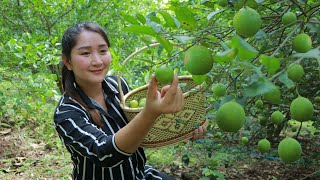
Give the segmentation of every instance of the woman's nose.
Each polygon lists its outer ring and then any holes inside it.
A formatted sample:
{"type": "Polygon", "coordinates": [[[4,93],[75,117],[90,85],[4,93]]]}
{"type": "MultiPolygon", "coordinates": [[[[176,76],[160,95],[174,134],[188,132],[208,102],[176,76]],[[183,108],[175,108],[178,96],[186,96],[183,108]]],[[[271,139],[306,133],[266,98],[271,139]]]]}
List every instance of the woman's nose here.
{"type": "Polygon", "coordinates": [[[97,53],[93,53],[91,57],[92,57],[92,63],[97,64],[102,64],[102,60],[99,54],[97,53]]]}

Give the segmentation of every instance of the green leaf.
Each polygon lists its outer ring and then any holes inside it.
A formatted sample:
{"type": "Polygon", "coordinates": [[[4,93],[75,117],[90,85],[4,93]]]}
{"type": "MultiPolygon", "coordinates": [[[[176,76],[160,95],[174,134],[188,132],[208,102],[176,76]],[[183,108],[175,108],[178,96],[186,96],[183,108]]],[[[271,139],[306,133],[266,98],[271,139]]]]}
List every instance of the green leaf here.
{"type": "Polygon", "coordinates": [[[195,29],[196,25],[196,21],[194,15],[191,10],[186,7],[175,7],[174,10],[175,13],[177,18],[183,27],[184,27],[189,30],[195,29]]]}
{"type": "Polygon", "coordinates": [[[236,11],[237,11],[246,5],[247,6],[248,6],[254,9],[258,8],[258,2],[257,4],[256,0],[237,0],[235,3],[234,7],[236,11]]]}
{"type": "Polygon", "coordinates": [[[147,15],[146,16],[146,23],[150,24],[148,23],[153,22],[160,24],[161,24],[161,20],[160,19],[156,17],[156,12],[152,12],[147,15]]]}
{"type": "Polygon", "coordinates": [[[173,49],[173,45],[166,39],[162,37],[158,36],[155,38],[157,39],[160,44],[161,42],[161,44],[166,50],[170,55],[173,49]]]}
{"type": "Polygon", "coordinates": [[[279,77],[279,81],[281,82],[289,89],[295,86],[295,84],[292,80],[288,78],[288,74],[287,71],[284,71],[279,77]]]}
{"type": "Polygon", "coordinates": [[[222,52],[218,52],[215,56],[214,54],[214,59],[216,62],[223,63],[230,62],[236,57],[237,53],[237,49],[233,48],[231,49],[229,49],[222,52]]]}
{"type": "Polygon", "coordinates": [[[243,39],[240,36],[236,35],[232,38],[231,43],[231,47],[233,48],[237,48],[238,50],[238,57],[242,60],[250,60],[258,55],[258,51],[243,39]]]}
{"type": "Polygon", "coordinates": [[[150,22],[149,23],[149,24],[156,33],[159,33],[162,29],[162,25],[152,21],[150,22]]]}
{"type": "Polygon", "coordinates": [[[152,15],[153,16],[148,16],[150,21],[157,22],[155,23],[161,24],[161,20],[157,17],[152,15]]]}
{"type": "Polygon", "coordinates": [[[249,62],[245,61],[238,61],[237,63],[241,69],[245,69],[246,71],[250,71],[255,72],[255,75],[253,75],[258,77],[253,80],[254,81],[255,81],[260,78],[265,79],[265,77],[261,70],[261,67],[258,67],[249,62]]]}
{"type": "Polygon", "coordinates": [[[148,44],[149,44],[153,43],[154,39],[154,37],[149,35],[143,35],[142,37],[141,35],[141,40],[147,43],[148,44]]]}
{"type": "Polygon", "coordinates": [[[203,5],[210,8],[214,7],[215,3],[216,2],[212,2],[209,0],[202,0],[201,3],[203,5]]]}
{"type": "Polygon", "coordinates": [[[307,0],[296,0],[301,4],[306,4],[307,2],[307,0]]]}
{"type": "Polygon", "coordinates": [[[22,53],[14,53],[15,56],[19,58],[23,58],[24,54],[22,53]]]}
{"type": "Polygon", "coordinates": [[[123,31],[124,31],[137,34],[142,34],[154,36],[158,34],[153,30],[154,29],[148,26],[134,25],[132,25],[124,28],[123,27],[123,31]]]}
{"type": "Polygon", "coordinates": [[[189,41],[195,38],[196,37],[190,36],[173,36],[173,37],[183,44],[185,44],[189,41]]]}
{"type": "Polygon", "coordinates": [[[146,22],[146,19],[145,18],[142,14],[138,13],[137,12],[136,17],[138,20],[139,21],[143,24],[147,23],[146,22]]]}
{"type": "MultiPolygon", "coordinates": [[[[306,26],[310,28],[310,33],[315,33],[320,32],[320,23],[306,23],[306,26]]],[[[312,21],[313,20],[317,21],[315,18],[313,19],[310,20],[312,21]]],[[[319,37],[318,38],[319,40],[319,37]]]]}
{"type": "Polygon", "coordinates": [[[207,77],[206,73],[205,75],[192,75],[192,78],[194,82],[198,85],[200,85],[204,82],[206,81],[207,77]]]}
{"type": "Polygon", "coordinates": [[[219,13],[225,11],[223,10],[217,10],[219,11],[214,11],[210,13],[209,14],[207,17],[208,22],[213,16],[214,16],[219,13]]]}
{"type": "Polygon", "coordinates": [[[273,74],[279,70],[280,68],[280,62],[278,58],[268,56],[264,55],[261,55],[259,61],[260,59],[260,61],[264,66],[268,72],[268,73],[272,75],[273,74]]]}
{"type": "Polygon", "coordinates": [[[297,53],[293,55],[292,56],[292,57],[297,58],[311,58],[318,59],[320,56],[320,46],[319,46],[316,48],[312,49],[305,53],[297,53]]]}
{"type": "Polygon", "coordinates": [[[244,96],[248,97],[252,97],[264,94],[275,88],[275,85],[272,83],[268,81],[256,81],[245,87],[244,88],[244,96]]]}
{"type": "Polygon", "coordinates": [[[164,26],[167,27],[176,27],[176,24],[173,17],[167,12],[165,11],[161,11],[158,13],[160,13],[165,21],[165,22],[164,26]]]}
{"type": "Polygon", "coordinates": [[[123,15],[124,19],[128,22],[132,24],[139,25],[139,21],[138,23],[137,19],[130,15],[123,15]]]}

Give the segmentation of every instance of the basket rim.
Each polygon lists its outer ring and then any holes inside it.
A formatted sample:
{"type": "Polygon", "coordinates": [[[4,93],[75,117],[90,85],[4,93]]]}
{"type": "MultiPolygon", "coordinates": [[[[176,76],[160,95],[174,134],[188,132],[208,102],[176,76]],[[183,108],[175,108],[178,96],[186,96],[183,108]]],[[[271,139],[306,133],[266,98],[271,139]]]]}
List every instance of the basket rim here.
{"type": "MultiPolygon", "coordinates": [[[[128,93],[123,96],[123,103],[120,103],[121,108],[126,111],[131,112],[139,112],[144,108],[142,107],[132,108],[125,105],[125,103],[128,98],[129,97],[133,94],[146,89],[148,88],[149,84],[148,84],[141,86],[128,92],[128,93]]],[[[183,76],[178,76],[179,81],[180,80],[184,80],[186,79],[188,80],[192,80],[192,76],[190,75],[187,75],[183,76]]],[[[202,88],[204,83],[201,85],[197,85],[196,87],[200,89],[201,88],[202,88]]],[[[184,97],[188,96],[189,94],[189,92],[185,92],[187,93],[184,93],[184,97]]]]}

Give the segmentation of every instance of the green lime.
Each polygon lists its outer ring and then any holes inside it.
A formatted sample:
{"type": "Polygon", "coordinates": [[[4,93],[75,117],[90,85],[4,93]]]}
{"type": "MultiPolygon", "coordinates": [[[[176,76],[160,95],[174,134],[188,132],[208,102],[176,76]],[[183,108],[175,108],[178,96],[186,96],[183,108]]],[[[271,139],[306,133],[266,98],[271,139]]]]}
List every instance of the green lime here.
{"type": "Polygon", "coordinates": [[[311,120],[313,116],[314,110],[313,103],[312,105],[311,101],[306,98],[299,96],[291,102],[290,106],[290,110],[291,118],[298,121],[302,122],[306,121],[311,120]]]}
{"type": "Polygon", "coordinates": [[[292,23],[297,22],[297,17],[295,13],[291,12],[287,12],[284,14],[283,15],[281,20],[284,25],[287,25],[292,23]]]}
{"type": "Polygon", "coordinates": [[[312,41],[309,35],[304,33],[302,33],[297,35],[296,35],[294,39],[293,40],[293,48],[296,52],[301,53],[305,53],[309,51],[312,47],[312,41]]]}
{"type": "Polygon", "coordinates": [[[296,139],[289,137],[284,138],[286,139],[281,140],[281,141],[278,145],[278,153],[281,160],[287,163],[295,162],[296,161],[300,158],[302,153],[302,149],[300,144],[296,139]]]}
{"type": "Polygon", "coordinates": [[[241,139],[241,143],[244,144],[248,144],[249,140],[247,137],[242,137],[241,139]]]}
{"type": "Polygon", "coordinates": [[[271,116],[271,120],[274,124],[278,125],[282,123],[284,119],[284,117],[283,113],[279,111],[276,111],[272,113],[271,116]]]}
{"type": "Polygon", "coordinates": [[[213,93],[215,96],[220,97],[224,96],[226,93],[226,86],[220,83],[215,84],[212,88],[213,92],[213,93]]]}
{"type": "Polygon", "coordinates": [[[292,81],[299,82],[302,78],[305,73],[303,67],[299,64],[292,64],[288,67],[287,71],[288,75],[288,78],[292,80],[292,81]]]}
{"type": "Polygon", "coordinates": [[[129,103],[129,107],[132,108],[136,108],[140,105],[139,104],[137,100],[131,100],[129,103]]]}
{"type": "Polygon", "coordinates": [[[193,75],[203,75],[207,73],[212,69],[213,65],[213,57],[212,53],[209,49],[204,46],[199,45],[195,45],[191,47],[186,51],[184,59],[184,64],[187,70],[193,75]]]}
{"type": "Polygon", "coordinates": [[[216,118],[218,127],[222,130],[228,132],[237,132],[244,124],[246,119],[245,112],[242,106],[236,102],[234,101],[230,101],[220,106],[216,113],[216,118]]]}
{"type": "Polygon", "coordinates": [[[256,107],[261,109],[262,107],[263,109],[263,101],[259,99],[255,101],[255,105],[256,107]]]}
{"type": "Polygon", "coordinates": [[[262,24],[262,21],[260,16],[258,12],[253,9],[249,7],[243,7],[237,12],[233,18],[233,25],[237,33],[245,37],[250,37],[255,35],[259,30],[262,24]]]}
{"type": "Polygon", "coordinates": [[[281,93],[279,87],[277,87],[275,88],[263,95],[264,99],[265,100],[270,103],[273,104],[278,104],[280,103],[281,93]]]}
{"type": "Polygon", "coordinates": [[[157,80],[160,84],[167,84],[171,83],[172,79],[173,81],[174,76],[174,72],[173,68],[168,65],[163,65],[161,66],[155,70],[155,76],[157,80]]]}
{"type": "Polygon", "coordinates": [[[270,152],[271,146],[270,142],[266,139],[263,139],[259,141],[258,144],[258,148],[259,152],[264,153],[268,152],[269,150],[270,152]]]}
{"type": "Polygon", "coordinates": [[[146,98],[141,98],[138,103],[139,105],[137,106],[141,107],[144,107],[146,103],[146,98]]]}

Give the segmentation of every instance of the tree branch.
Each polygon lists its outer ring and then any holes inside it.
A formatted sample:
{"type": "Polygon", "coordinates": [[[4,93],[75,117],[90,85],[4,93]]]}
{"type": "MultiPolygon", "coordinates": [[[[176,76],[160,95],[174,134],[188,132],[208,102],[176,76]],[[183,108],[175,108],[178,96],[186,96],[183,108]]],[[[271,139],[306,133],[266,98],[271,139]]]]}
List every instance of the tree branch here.
{"type": "Polygon", "coordinates": [[[53,22],[50,26],[51,29],[58,21],[59,21],[65,16],[71,12],[71,10],[75,9],[75,7],[73,4],[72,7],[64,13],[62,14],[54,21],[53,22]]]}
{"type": "Polygon", "coordinates": [[[304,12],[303,8],[300,6],[298,2],[295,1],[297,0],[291,0],[291,2],[293,2],[297,7],[298,5],[298,7],[304,16],[307,16],[306,12],[304,12]]]}
{"type": "Polygon", "coordinates": [[[21,1],[17,0],[18,6],[18,11],[17,12],[20,19],[25,27],[27,28],[30,33],[32,33],[32,30],[26,22],[25,22],[23,17],[21,13],[22,12],[21,9],[20,2],[21,1]]]}
{"type": "Polygon", "coordinates": [[[9,22],[15,26],[18,24],[16,23],[7,16],[6,15],[5,13],[0,10],[0,12],[4,18],[8,20],[8,22],[9,22]]]}

